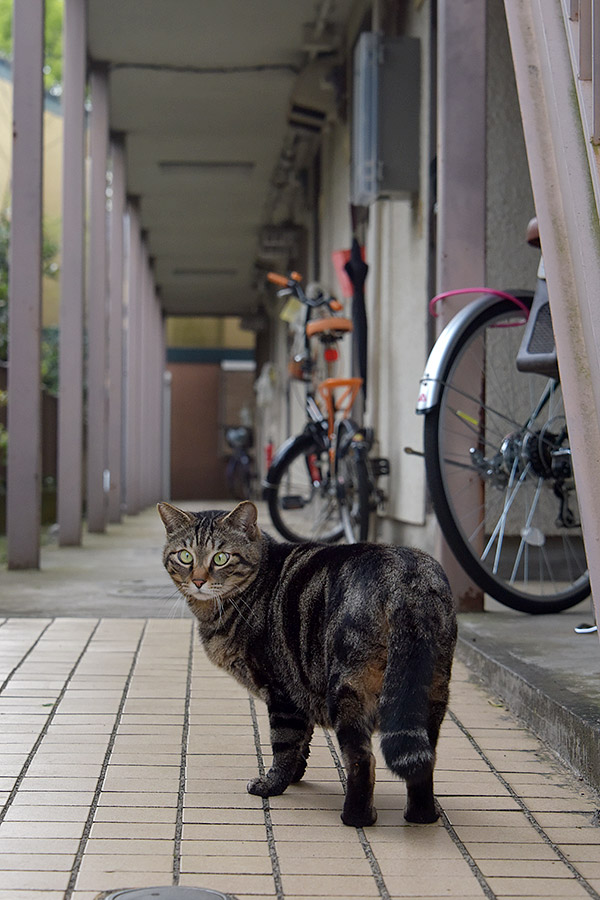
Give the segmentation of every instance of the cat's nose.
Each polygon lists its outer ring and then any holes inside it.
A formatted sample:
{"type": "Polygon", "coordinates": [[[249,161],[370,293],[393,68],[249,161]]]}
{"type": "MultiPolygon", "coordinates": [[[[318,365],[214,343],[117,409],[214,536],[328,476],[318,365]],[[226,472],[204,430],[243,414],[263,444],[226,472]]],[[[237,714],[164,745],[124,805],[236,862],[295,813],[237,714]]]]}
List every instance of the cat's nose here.
{"type": "Polygon", "coordinates": [[[198,578],[191,579],[197,588],[201,588],[205,583],[205,580],[198,578]]]}

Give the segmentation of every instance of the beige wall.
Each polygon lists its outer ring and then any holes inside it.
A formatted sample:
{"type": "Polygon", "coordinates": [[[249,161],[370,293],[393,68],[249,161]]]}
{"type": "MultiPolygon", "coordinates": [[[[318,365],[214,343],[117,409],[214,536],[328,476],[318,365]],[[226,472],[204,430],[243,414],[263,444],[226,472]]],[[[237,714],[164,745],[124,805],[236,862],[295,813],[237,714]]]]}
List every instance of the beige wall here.
{"type": "Polygon", "coordinates": [[[254,349],[255,337],[252,332],[241,329],[239,317],[170,317],[167,321],[167,344],[171,347],[198,347],[202,348],[217,347],[225,347],[235,349],[254,349]]]}

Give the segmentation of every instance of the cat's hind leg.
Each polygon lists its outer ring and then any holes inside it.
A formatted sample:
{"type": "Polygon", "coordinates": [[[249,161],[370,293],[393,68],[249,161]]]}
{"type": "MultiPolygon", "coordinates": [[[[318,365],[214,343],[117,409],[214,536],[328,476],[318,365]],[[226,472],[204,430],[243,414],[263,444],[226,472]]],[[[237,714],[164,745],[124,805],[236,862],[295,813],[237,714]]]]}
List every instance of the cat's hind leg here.
{"type": "Polygon", "coordinates": [[[388,660],[380,703],[381,747],[387,766],[407,783],[407,805],[404,816],[407,821],[422,824],[435,822],[439,817],[433,794],[433,775],[436,745],[442,720],[446,711],[451,659],[446,663],[436,658],[436,651],[432,639],[422,638],[407,627],[390,638],[388,660]]]}
{"type": "Polygon", "coordinates": [[[300,753],[300,758],[295,772],[290,783],[298,783],[304,775],[307,767],[309,754],[310,754],[310,745],[313,733],[313,726],[310,725],[302,745],[300,753]]]}
{"type": "MultiPolygon", "coordinates": [[[[449,684],[451,665],[451,659],[437,665],[434,673],[429,693],[427,732],[432,752],[435,753],[441,725],[446,712],[449,696],[449,684]]],[[[434,822],[440,817],[435,804],[433,790],[433,772],[420,779],[407,779],[407,806],[404,814],[407,821],[421,824],[434,822]]]]}
{"type": "Polygon", "coordinates": [[[365,701],[365,697],[347,683],[342,683],[330,694],[329,705],[330,719],[335,730],[347,775],[346,794],[341,818],[345,825],[360,827],[373,825],[378,817],[373,801],[375,778],[375,758],[372,752],[372,734],[374,726],[374,717],[367,712],[365,701]]]}
{"type": "Polygon", "coordinates": [[[268,703],[273,760],[272,765],[265,775],[252,779],[247,785],[248,792],[263,797],[273,796],[283,793],[290,783],[300,781],[306,768],[310,740],[312,736],[313,726],[305,715],[294,706],[281,700],[268,703]]]}

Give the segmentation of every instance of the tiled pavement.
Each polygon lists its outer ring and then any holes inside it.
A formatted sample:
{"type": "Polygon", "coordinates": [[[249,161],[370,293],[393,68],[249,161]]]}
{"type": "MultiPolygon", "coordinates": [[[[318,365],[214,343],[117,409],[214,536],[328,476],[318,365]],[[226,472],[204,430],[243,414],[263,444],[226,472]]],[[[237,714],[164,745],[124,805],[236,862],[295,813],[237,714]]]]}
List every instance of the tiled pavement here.
{"type": "Polygon", "coordinates": [[[435,826],[409,826],[403,821],[404,790],[379,761],[376,793],[379,821],[365,830],[344,827],[339,819],[344,781],[334,741],[326,732],[316,734],[305,780],[267,802],[246,794],[245,782],[270,761],[266,709],[206,660],[189,618],[0,617],[0,900],[90,900],[104,890],[163,885],[197,886],[232,894],[242,900],[298,900],[302,898],[462,898],[600,898],[600,842],[598,798],[492,697],[470,680],[467,668],[456,662],[450,708],[439,745],[435,790],[444,814],[435,826]]]}

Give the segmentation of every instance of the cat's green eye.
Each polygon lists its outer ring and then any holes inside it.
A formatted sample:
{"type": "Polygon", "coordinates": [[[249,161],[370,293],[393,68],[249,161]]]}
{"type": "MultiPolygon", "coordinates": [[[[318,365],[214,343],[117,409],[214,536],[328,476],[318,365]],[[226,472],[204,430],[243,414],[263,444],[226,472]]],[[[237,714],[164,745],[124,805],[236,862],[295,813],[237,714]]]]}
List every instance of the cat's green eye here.
{"type": "Polygon", "coordinates": [[[177,554],[177,558],[179,562],[185,565],[189,565],[193,561],[193,557],[190,551],[186,550],[182,550],[177,554]]]}
{"type": "Polygon", "coordinates": [[[226,564],[230,557],[230,555],[224,551],[220,551],[215,554],[213,558],[213,561],[216,566],[222,566],[226,564]]]}

